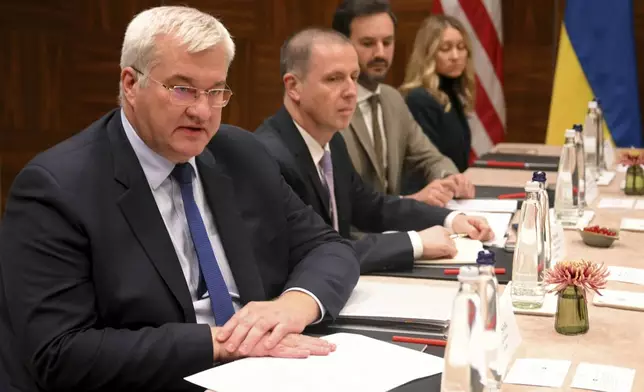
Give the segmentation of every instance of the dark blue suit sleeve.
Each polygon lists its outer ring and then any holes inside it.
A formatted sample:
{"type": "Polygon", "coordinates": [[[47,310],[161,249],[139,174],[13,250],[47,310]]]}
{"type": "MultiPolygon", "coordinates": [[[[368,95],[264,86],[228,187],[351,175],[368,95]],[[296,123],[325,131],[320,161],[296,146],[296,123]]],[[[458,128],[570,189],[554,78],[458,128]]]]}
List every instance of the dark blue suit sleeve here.
{"type": "Polygon", "coordinates": [[[142,390],[150,391],[191,390],[182,377],[210,368],[213,363],[213,350],[210,329],[207,325],[170,323],[159,326],[128,329],[116,329],[104,324],[100,316],[92,274],[91,243],[77,212],[77,204],[71,195],[62,190],[53,176],[44,168],[31,164],[19,174],[12,187],[0,233],[1,286],[5,294],[6,312],[16,338],[14,344],[32,376],[44,391],[93,391],[142,390]]]}
{"type": "Polygon", "coordinates": [[[291,273],[285,288],[302,288],[308,290],[317,297],[325,308],[328,315],[336,318],[348,299],[359,278],[359,264],[353,246],[323,221],[321,217],[315,213],[310,206],[306,206],[280,175],[280,185],[284,199],[284,208],[287,214],[288,223],[291,273]]]}

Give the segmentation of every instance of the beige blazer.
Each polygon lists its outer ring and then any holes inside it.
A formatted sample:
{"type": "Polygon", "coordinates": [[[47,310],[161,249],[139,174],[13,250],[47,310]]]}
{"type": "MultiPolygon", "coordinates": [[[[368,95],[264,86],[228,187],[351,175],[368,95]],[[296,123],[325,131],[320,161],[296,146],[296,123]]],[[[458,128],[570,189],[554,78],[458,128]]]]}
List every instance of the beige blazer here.
{"type": "Polygon", "coordinates": [[[349,127],[341,131],[346,143],[353,165],[364,181],[370,184],[380,192],[397,195],[400,193],[403,170],[424,173],[427,182],[440,178],[446,174],[457,174],[458,170],[452,161],[441,153],[423,132],[412,116],[401,94],[391,86],[380,84],[381,102],[384,123],[383,128],[386,137],[387,153],[387,164],[386,173],[382,173],[379,166],[375,165],[376,160],[373,145],[361,111],[357,107],[349,127]]]}

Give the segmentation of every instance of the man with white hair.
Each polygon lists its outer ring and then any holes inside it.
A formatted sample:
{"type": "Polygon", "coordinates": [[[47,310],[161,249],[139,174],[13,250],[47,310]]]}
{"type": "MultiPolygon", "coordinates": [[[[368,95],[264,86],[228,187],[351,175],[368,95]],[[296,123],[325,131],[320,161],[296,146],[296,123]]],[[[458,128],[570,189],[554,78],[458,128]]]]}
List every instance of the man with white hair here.
{"type": "Polygon", "coordinates": [[[11,380],[12,391],[199,391],[182,378],[226,361],[246,356],[302,357],[327,354],[335,348],[328,342],[299,334],[307,325],[337,316],[358,280],[359,268],[354,249],[294,194],[280,175],[279,168],[250,132],[219,129],[222,109],[232,96],[226,84],[227,71],[234,55],[234,44],[224,26],[213,17],[188,7],[157,7],[138,14],[127,28],[121,52],[120,106],[76,135],[36,157],[18,174],[10,193],[0,234],[0,355],[11,380]],[[212,140],[211,151],[203,149],[212,140]]]}

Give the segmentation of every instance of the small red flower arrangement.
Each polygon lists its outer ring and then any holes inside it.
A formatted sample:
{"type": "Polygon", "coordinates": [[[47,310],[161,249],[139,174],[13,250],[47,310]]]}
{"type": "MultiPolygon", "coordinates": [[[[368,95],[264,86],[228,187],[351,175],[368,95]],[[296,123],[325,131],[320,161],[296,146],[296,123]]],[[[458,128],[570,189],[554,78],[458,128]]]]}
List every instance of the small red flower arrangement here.
{"type": "Polygon", "coordinates": [[[644,164],[644,157],[638,150],[632,149],[629,151],[621,154],[619,163],[625,166],[631,166],[640,165],[644,164]]]}
{"type": "Polygon", "coordinates": [[[556,292],[560,293],[569,286],[575,286],[579,288],[586,299],[586,291],[591,290],[600,295],[598,290],[606,287],[606,282],[609,275],[608,268],[603,264],[598,264],[584,259],[573,261],[563,261],[558,263],[550,269],[545,272],[544,281],[547,285],[556,285],[550,292],[556,292]]]}

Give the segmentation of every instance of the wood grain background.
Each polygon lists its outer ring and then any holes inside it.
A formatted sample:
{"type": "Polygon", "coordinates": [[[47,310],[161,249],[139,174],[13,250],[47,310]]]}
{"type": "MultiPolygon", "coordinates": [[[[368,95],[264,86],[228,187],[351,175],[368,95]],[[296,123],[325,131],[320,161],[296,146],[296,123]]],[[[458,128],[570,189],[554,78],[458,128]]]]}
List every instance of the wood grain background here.
{"type": "MultiPolygon", "coordinates": [[[[280,106],[282,90],[279,75],[279,47],[287,36],[300,29],[314,25],[329,26],[338,0],[193,0],[171,1],[145,0],[5,0],[0,3],[0,47],[2,51],[0,74],[5,75],[0,96],[0,211],[12,180],[18,172],[34,155],[77,132],[115,106],[118,89],[120,46],[126,25],[134,14],[146,8],[162,4],[183,4],[193,6],[218,16],[233,34],[237,47],[237,55],[230,72],[229,83],[235,93],[230,104],[224,110],[224,121],[252,130],[280,106]]],[[[507,142],[543,142],[546,130],[559,29],[565,0],[503,0],[504,54],[504,82],[507,107],[507,142]]],[[[431,9],[431,0],[392,0],[392,6],[398,17],[396,56],[388,82],[396,86],[400,84],[416,31],[431,9]]],[[[635,19],[637,46],[644,46],[644,1],[635,1],[635,19]]],[[[641,50],[638,55],[640,69],[644,63],[641,50]]],[[[640,92],[644,87],[640,76],[640,92]]]]}

